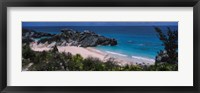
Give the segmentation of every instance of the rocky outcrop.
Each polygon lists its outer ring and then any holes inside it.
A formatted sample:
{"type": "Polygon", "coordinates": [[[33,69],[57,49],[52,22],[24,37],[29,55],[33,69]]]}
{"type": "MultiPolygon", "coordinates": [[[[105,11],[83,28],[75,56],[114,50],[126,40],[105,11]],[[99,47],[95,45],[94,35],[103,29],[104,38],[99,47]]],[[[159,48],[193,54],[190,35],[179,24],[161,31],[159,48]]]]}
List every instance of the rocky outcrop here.
{"type": "Polygon", "coordinates": [[[169,53],[165,50],[160,50],[160,51],[157,55],[155,59],[155,62],[158,63],[165,63],[174,64],[178,64],[178,53],[174,54],[172,54],[174,55],[170,57],[169,54],[171,53],[169,53]]]}
{"type": "Polygon", "coordinates": [[[169,61],[169,57],[167,53],[167,51],[160,51],[156,57],[155,60],[157,63],[161,63],[168,62],[169,61]]]}
{"type": "Polygon", "coordinates": [[[43,43],[48,42],[48,44],[55,43],[56,41],[56,45],[59,46],[64,46],[69,45],[73,46],[90,47],[94,47],[100,45],[108,45],[112,46],[117,45],[117,41],[115,39],[107,38],[103,36],[102,36],[90,31],[79,32],[71,29],[62,29],[60,34],[58,34],[54,36],[51,38],[47,38],[39,40],[38,43],[43,43]]]}
{"type": "Polygon", "coordinates": [[[22,29],[22,43],[28,43],[34,41],[33,39],[36,38],[40,38],[46,36],[46,37],[49,36],[55,36],[52,34],[42,32],[38,32],[33,30],[27,29],[22,29]]]}
{"type": "Polygon", "coordinates": [[[34,38],[40,38],[46,36],[54,36],[54,35],[49,33],[39,32],[33,30],[27,29],[22,29],[22,37],[27,38],[27,37],[34,38]]]}
{"type": "Polygon", "coordinates": [[[26,38],[22,37],[22,43],[27,43],[35,41],[34,40],[30,38],[26,38]]]}

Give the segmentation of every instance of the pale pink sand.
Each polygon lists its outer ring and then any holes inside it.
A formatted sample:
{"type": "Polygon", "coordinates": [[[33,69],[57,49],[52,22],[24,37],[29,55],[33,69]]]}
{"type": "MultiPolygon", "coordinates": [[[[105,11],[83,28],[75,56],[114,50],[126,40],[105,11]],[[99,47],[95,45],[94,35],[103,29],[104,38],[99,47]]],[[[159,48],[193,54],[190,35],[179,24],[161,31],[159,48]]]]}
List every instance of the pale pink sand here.
{"type": "MultiPolygon", "coordinates": [[[[60,53],[61,52],[67,52],[65,53],[69,52],[73,54],[71,55],[80,54],[83,58],[92,57],[96,57],[100,59],[100,60],[104,60],[104,59],[106,55],[105,53],[98,51],[97,51],[94,49],[90,48],[86,48],[74,46],[57,46],[57,47],[60,53]]],[[[48,51],[52,49],[53,48],[47,47],[47,45],[43,44],[38,44],[38,45],[35,43],[31,43],[30,46],[32,50],[37,51],[48,51]]]]}
{"type": "Polygon", "coordinates": [[[30,48],[34,51],[48,51],[52,49],[50,48],[48,48],[46,44],[38,44],[37,46],[37,43],[33,42],[30,44],[30,48]]]}
{"type": "Polygon", "coordinates": [[[74,46],[59,46],[57,47],[60,53],[61,52],[69,52],[73,54],[71,55],[80,54],[83,58],[92,57],[96,57],[102,60],[104,60],[105,54],[92,50],[90,49],[92,48],[86,48],[74,46]]]}
{"type": "MultiPolygon", "coordinates": [[[[112,57],[116,59],[114,60],[117,61],[119,65],[133,64],[133,65],[137,63],[138,64],[142,64],[151,65],[155,63],[154,60],[148,60],[135,57],[130,59],[131,58],[127,58],[122,56],[115,55],[108,53],[102,52],[93,48],[90,47],[86,48],[74,46],[57,46],[57,47],[60,53],[61,52],[65,52],[65,53],[69,52],[73,54],[73,55],[78,54],[79,54],[84,58],[90,57],[94,57],[98,58],[104,62],[110,58],[112,57]]],[[[30,46],[32,50],[37,51],[48,51],[52,49],[53,48],[48,47],[48,45],[46,44],[38,44],[38,45],[35,43],[31,43],[30,46]]]]}

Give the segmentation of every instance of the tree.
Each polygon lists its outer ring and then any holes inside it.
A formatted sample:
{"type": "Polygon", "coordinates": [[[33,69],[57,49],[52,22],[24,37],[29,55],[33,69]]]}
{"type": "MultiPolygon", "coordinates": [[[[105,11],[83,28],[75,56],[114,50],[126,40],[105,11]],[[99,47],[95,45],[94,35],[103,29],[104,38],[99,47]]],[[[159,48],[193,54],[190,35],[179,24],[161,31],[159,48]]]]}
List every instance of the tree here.
{"type": "Polygon", "coordinates": [[[165,56],[165,60],[166,59],[165,61],[168,63],[174,64],[178,62],[178,31],[176,30],[172,31],[168,26],[168,30],[166,34],[164,34],[160,28],[156,27],[155,28],[155,29],[158,34],[159,39],[161,40],[163,44],[162,45],[164,46],[164,50],[160,50],[162,51],[158,52],[158,54],[157,58],[160,54],[161,57],[161,55],[165,55],[167,54],[167,56],[165,56]]]}

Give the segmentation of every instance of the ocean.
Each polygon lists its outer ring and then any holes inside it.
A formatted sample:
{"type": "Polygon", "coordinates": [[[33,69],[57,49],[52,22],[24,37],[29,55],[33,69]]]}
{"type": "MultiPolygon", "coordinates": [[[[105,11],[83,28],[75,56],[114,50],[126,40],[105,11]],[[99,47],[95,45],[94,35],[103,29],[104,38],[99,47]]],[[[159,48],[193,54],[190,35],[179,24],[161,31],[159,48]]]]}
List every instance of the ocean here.
{"type": "MultiPolygon", "coordinates": [[[[60,33],[60,30],[66,28],[72,29],[81,32],[87,30],[92,31],[100,35],[107,37],[116,39],[118,42],[119,43],[115,46],[99,46],[95,47],[96,49],[112,54],[125,57],[134,58],[142,58],[155,59],[155,57],[157,54],[157,52],[163,49],[162,43],[159,39],[155,30],[153,26],[50,26],[52,27],[46,26],[33,26],[31,27],[22,27],[25,28],[32,29],[39,32],[46,32],[54,34],[60,33]]],[[[168,27],[172,30],[178,30],[178,26],[163,26],[158,27],[161,28],[164,33],[166,33],[168,27]]]]}

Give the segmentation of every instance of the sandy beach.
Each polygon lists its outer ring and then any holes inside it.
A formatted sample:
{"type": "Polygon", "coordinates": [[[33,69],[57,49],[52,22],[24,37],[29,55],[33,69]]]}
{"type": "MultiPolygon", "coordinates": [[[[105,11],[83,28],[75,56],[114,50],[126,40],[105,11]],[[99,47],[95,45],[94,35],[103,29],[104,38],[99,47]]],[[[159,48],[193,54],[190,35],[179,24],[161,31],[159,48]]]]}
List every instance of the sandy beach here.
{"type": "MultiPolygon", "coordinates": [[[[103,61],[104,61],[104,62],[110,58],[114,58],[118,63],[120,65],[132,64],[132,65],[136,64],[147,65],[152,65],[156,62],[152,59],[146,59],[148,58],[135,57],[129,58],[127,57],[122,55],[118,55],[114,53],[100,51],[94,48],[90,47],[85,48],[81,47],[73,46],[57,46],[58,50],[58,51],[62,53],[63,52],[67,53],[68,52],[72,53],[73,55],[78,54],[79,54],[84,58],[90,57],[94,57],[98,58],[103,61]]],[[[40,52],[44,51],[48,51],[52,49],[51,47],[50,47],[46,44],[41,44],[31,43],[30,46],[33,51],[40,51],[40,52]]]]}

